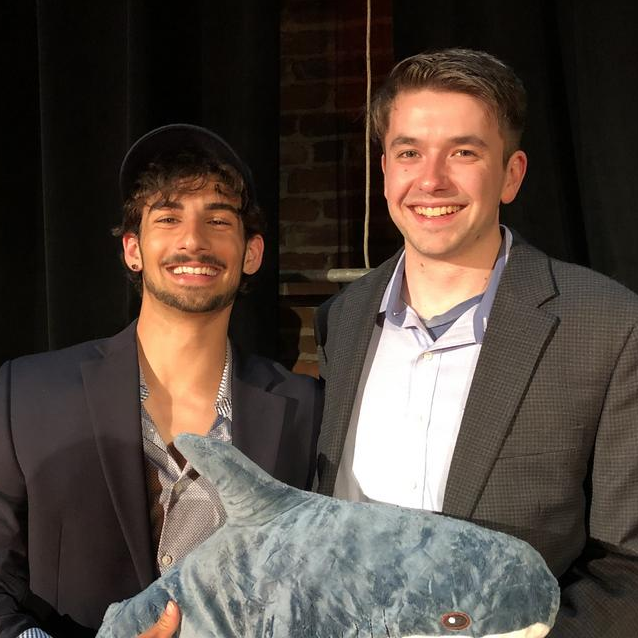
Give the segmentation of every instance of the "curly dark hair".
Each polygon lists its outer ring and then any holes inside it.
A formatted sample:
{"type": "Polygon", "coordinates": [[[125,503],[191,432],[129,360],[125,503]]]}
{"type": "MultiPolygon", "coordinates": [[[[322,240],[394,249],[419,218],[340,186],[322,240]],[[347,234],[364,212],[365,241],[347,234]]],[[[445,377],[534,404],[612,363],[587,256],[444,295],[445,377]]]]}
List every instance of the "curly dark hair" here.
{"type": "MultiPolygon", "coordinates": [[[[121,223],[111,231],[114,236],[121,237],[127,233],[133,233],[139,236],[143,209],[150,197],[156,195],[165,198],[179,194],[193,193],[205,188],[211,179],[221,182],[235,195],[241,197],[241,207],[239,212],[246,241],[265,232],[265,220],[262,212],[257,203],[250,195],[250,191],[239,172],[232,166],[214,161],[208,156],[190,152],[184,152],[170,157],[158,157],[136,178],[136,186],[129,197],[123,202],[123,217],[121,223]]],[[[140,293],[142,289],[142,274],[126,268],[127,276],[140,293]]],[[[241,290],[245,289],[250,276],[243,274],[241,290]]]]}

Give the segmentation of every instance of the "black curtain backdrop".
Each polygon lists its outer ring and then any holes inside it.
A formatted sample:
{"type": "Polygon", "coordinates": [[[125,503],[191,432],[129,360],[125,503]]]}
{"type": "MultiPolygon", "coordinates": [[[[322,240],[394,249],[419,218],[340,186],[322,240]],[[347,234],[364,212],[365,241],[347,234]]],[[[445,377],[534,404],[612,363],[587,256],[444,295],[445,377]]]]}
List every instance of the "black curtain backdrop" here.
{"type": "Polygon", "coordinates": [[[485,49],[514,67],[528,89],[529,108],[528,125],[522,142],[529,158],[528,174],[516,202],[502,209],[504,222],[518,231],[530,242],[556,257],[594,268],[638,291],[638,226],[636,222],[638,195],[635,151],[638,140],[638,3],[622,1],[560,0],[511,3],[505,0],[450,0],[429,2],[394,0],[395,57],[399,59],[424,50],[455,46],[485,49]]]}
{"type": "Polygon", "coordinates": [[[0,297],[0,361],[26,353],[61,347],[87,339],[113,334],[137,315],[139,300],[126,283],[119,259],[119,242],[109,232],[121,217],[117,181],[120,162],[129,145],[147,130],[172,122],[188,122],[207,126],[224,136],[252,168],[261,205],[266,212],[269,227],[265,262],[252,293],[236,304],[231,331],[239,345],[273,356],[277,340],[278,237],[277,232],[279,112],[279,4],[257,0],[207,0],[184,2],[140,0],[0,0],[0,96],[0,181],[3,203],[0,218],[0,297]]]}
{"type": "MultiPolygon", "coordinates": [[[[117,177],[119,163],[130,143],[149,129],[171,122],[186,121],[208,126],[225,136],[253,168],[260,200],[269,220],[266,260],[254,292],[237,305],[232,331],[236,340],[246,347],[274,356],[277,337],[277,273],[279,4],[254,0],[197,0],[182,3],[145,0],[0,0],[0,127],[0,181],[3,207],[0,217],[0,360],[114,333],[136,315],[138,300],[125,283],[119,260],[119,244],[109,233],[120,217],[117,177]]],[[[634,171],[634,147],[638,139],[638,4],[621,1],[557,0],[511,3],[501,0],[394,0],[394,38],[396,59],[426,49],[454,46],[482,47],[507,61],[516,69],[529,90],[529,119],[523,145],[530,158],[529,172],[517,201],[503,210],[504,221],[551,255],[596,268],[638,291],[638,229],[634,220],[638,186],[634,171]]]]}

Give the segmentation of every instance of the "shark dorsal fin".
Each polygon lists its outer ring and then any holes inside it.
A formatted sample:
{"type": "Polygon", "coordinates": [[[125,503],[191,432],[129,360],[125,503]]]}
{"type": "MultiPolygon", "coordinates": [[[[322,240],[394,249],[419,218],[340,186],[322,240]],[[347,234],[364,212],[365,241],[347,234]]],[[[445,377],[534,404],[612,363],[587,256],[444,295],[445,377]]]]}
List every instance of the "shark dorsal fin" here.
{"type": "Polygon", "coordinates": [[[260,525],[310,498],[309,494],[286,485],[274,479],[230,444],[212,438],[189,434],[182,434],[175,438],[175,446],[203,477],[208,479],[217,490],[225,508],[228,522],[233,523],[260,525]]]}

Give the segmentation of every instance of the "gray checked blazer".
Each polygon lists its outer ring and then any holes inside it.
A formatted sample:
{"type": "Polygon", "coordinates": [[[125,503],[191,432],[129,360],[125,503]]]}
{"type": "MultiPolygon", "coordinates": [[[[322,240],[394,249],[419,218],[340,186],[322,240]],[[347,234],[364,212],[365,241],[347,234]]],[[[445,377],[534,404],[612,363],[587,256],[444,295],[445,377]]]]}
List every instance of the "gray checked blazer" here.
{"type": "MultiPolygon", "coordinates": [[[[513,534],[537,548],[561,583],[563,603],[551,638],[635,638],[638,634],[638,330],[638,297],[617,283],[593,271],[552,259],[516,238],[496,295],[466,406],[446,488],[442,513],[513,534]]],[[[316,327],[321,373],[326,382],[325,408],[318,448],[318,491],[331,495],[366,354],[378,314],[379,304],[398,259],[397,255],[326,303],[317,311],[316,327]]]]}

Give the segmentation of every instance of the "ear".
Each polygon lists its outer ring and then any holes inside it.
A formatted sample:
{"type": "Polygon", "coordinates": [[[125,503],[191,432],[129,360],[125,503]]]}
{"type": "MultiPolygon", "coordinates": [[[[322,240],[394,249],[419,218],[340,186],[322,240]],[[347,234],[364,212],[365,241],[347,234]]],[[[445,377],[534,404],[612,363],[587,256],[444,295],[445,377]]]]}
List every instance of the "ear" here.
{"type": "Polygon", "coordinates": [[[247,240],[243,266],[243,272],[248,275],[251,275],[257,272],[261,265],[263,257],[264,247],[264,241],[263,236],[258,234],[251,237],[247,240]]]}
{"type": "Polygon", "coordinates": [[[143,266],[141,253],[139,245],[139,238],[137,234],[130,232],[123,234],[122,240],[124,260],[129,268],[137,271],[141,271],[143,266]]]}
{"type": "Polygon", "coordinates": [[[384,177],[384,196],[388,197],[387,196],[385,184],[386,166],[386,158],[385,154],[381,154],[381,166],[384,177]]]}
{"type": "Polygon", "coordinates": [[[501,202],[507,204],[513,201],[517,194],[526,172],[527,164],[527,158],[525,153],[521,150],[517,150],[510,156],[505,169],[505,177],[501,194],[501,202]]]}

